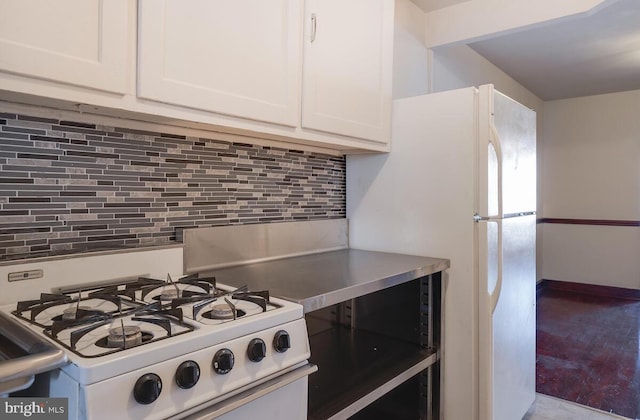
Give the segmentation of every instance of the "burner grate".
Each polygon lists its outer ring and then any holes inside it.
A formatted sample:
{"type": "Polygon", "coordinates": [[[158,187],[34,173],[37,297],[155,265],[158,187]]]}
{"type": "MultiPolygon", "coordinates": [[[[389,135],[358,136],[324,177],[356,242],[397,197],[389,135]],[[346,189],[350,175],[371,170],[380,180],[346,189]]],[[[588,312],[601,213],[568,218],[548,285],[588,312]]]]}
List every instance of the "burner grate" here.
{"type": "Polygon", "coordinates": [[[184,322],[181,308],[163,309],[159,304],[151,304],[137,311],[131,316],[114,318],[107,314],[96,314],[72,321],[65,320],[55,321],[51,327],[45,328],[44,333],[66,348],[83,357],[98,357],[183,334],[194,330],[193,326],[184,322]],[[123,330],[140,329],[140,340],[133,342],[122,339],[122,346],[114,346],[109,340],[109,336],[117,327],[123,330]],[[106,325],[111,328],[105,329],[106,325]]]}
{"type": "Polygon", "coordinates": [[[98,357],[194,331],[197,324],[220,324],[256,315],[281,306],[271,302],[268,291],[248,291],[246,286],[233,290],[218,287],[215,277],[193,274],[174,281],[169,274],[165,281],[148,277],[129,278],[121,282],[91,283],[72,288],[60,289],[58,293],[42,293],[40,299],[18,302],[12,314],[43,329],[43,333],[64,347],[82,357],[98,357]],[[113,328],[123,330],[140,329],[133,339],[108,338],[113,328]]]}

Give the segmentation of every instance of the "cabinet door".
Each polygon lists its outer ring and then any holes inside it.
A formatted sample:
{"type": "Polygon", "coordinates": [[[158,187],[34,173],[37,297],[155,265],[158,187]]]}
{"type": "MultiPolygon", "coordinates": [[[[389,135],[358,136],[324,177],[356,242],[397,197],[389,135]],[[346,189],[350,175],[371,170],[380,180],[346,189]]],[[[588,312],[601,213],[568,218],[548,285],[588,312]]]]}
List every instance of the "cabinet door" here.
{"type": "Polygon", "coordinates": [[[306,0],[305,5],[305,31],[303,77],[302,127],[388,143],[390,132],[393,34],[393,0],[306,0]]]}
{"type": "Polygon", "coordinates": [[[124,93],[126,89],[128,38],[130,20],[128,0],[0,0],[0,70],[16,74],[118,93],[124,93]]]}
{"type": "Polygon", "coordinates": [[[298,0],[190,0],[186,6],[182,0],[141,0],[139,14],[139,64],[138,97],[224,114],[292,126],[296,126],[298,120],[302,25],[302,9],[298,0]]]}

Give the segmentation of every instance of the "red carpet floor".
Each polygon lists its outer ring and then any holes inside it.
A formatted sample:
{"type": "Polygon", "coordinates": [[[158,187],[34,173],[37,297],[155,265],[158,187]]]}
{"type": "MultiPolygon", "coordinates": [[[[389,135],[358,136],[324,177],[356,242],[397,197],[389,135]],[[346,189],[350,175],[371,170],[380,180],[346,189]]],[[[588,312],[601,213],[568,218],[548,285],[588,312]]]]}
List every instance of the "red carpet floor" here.
{"type": "Polygon", "coordinates": [[[537,302],[537,373],[536,388],[537,392],[617,414],[634,419],[640,418],[640,301],[595,296],[546,288],[542,290],[537,302]]]}

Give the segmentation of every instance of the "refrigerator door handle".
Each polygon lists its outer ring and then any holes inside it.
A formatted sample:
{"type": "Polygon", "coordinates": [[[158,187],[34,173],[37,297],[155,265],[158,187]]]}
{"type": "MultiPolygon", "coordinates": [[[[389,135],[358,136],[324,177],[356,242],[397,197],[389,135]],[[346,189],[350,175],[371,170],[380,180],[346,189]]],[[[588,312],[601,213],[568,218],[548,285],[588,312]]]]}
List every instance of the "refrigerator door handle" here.
{"type": "Polygon", "coordinates": [[[502,288],[503,278],[503,240],[502,223],[498,221],[494,221],[497,225],[497,231],[498,235],[497,244],[497,277],[496,284],[493,290],[490,294],[491,304],[491,313],[494,313],[498,303],[500,296],[502,288]]]}
{"type": "Polygon", "coordinates": [[[492,121],[490,121],[489,134],[489,143],[492,144],[496,154],[497,164],[497,190],[498,212],[498,217],[503,217],[503,196],[502,192],[503,182],[502,184],[503,165],[501,145],[500,137],[496,127],[492,121]]]}
{"type": "Polygon", "coordinates": [[[497,306],[501,292],[503,280],[503,242],[502,221],[498,219],[483,219],[478,222],[479,232],[479,259],[480,287],[482,291],[483,302],[480,302],[480,311],[485,313],[493,315],[497,306]],[[495,224],[495,229],[490,228],[490,224],[495,224]]]}

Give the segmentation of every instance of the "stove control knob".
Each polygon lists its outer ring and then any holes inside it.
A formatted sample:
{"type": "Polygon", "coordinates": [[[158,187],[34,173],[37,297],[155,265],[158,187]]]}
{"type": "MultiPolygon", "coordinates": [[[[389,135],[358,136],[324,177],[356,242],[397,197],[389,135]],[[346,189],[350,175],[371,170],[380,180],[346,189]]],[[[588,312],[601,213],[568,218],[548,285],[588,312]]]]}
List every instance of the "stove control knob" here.
{"type": "Polygon", "coordinates": [[[233,368],[235,359],[233,352],[229,349],[225,348],[216,352],[214,356],[212,365],[215,371],[219,374],[227,374],[233,368]]]}
{"type": "Polygon", "coordinates": [[[162,388],[162,382],[160,377],[153,373],[149,373],[140,377],[135,384],[133,393],[136,401],[141,404],[149,404],[155,401],[160,395],[162,388]]]}
{"type": "Polygon", "coordinates": [[[200,375],[200,370],[199,365],[194,361],[190,360],[184,362],[179,365],[176,371],[175,379],[176,383],[179,387],[183,389],[187,389],[191,388],[196,385],[199,379],[200,375]]]}
{"type": "Polygon", "coordinates": [[[290,341],[290,336],[288,332],[284,330],[280,330],[276,332],[274,337],[273,344],[274,347],[277,352],[282,353],[286,352],[291,346],[290,341]]]}
{"type": "Polygon", "coordinates": [[[252,362],[260,362],[266,355],[266,344],[262,339],[258,338],[254,338],[249,342],[248,349],[247,353],[249,358],[252,362]]]}

